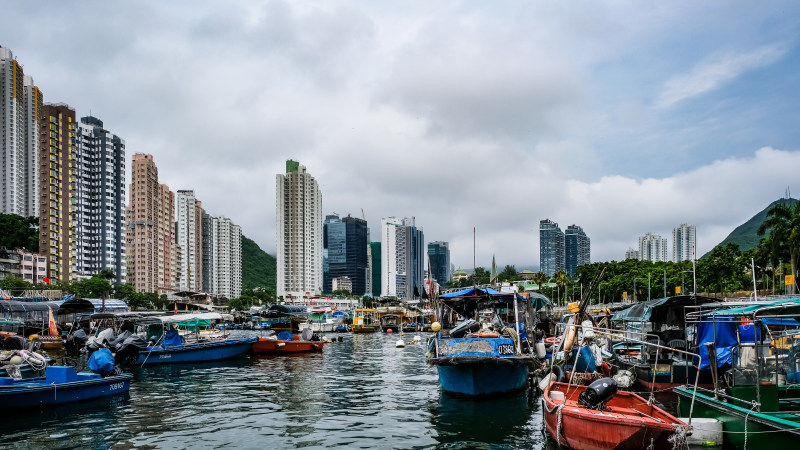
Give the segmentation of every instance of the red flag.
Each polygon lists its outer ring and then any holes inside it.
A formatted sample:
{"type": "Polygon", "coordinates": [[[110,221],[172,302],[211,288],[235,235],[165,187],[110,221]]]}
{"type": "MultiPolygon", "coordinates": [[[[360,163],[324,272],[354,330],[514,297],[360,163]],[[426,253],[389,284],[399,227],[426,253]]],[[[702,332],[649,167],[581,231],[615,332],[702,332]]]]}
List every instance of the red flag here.
{"type": "Polygon", "coordinates": [[[42,281],[47,284],[50,284],[50,280],[51,281],[48,277],[43,277],[42,281]]]}

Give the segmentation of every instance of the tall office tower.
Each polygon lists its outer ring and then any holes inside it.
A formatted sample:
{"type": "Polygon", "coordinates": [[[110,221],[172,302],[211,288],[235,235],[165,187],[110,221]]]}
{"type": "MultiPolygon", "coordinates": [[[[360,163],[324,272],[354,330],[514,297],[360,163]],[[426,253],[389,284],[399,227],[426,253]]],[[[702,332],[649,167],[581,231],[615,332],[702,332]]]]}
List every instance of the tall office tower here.
{"type": "Polygon", "coordinates": [[[39,237],[40,253],[48,256],[48,277],[52,280],[69,281],[72,275],[77,269],[75,257],[77,249],[75,237],[75,211],[76,195],[74,179],[75,175],[76,147],[74,138],[76,129],[75,111],[65,104],[47,105],[42,106],[40,118],[39,190],[40,194],[39,209],[39,237]]]}
{"type": "Polygon", "coordinates": [[[673,229],[673,262],[679,262],[687,260],[692,260],[694,256],[696,241],[696,226],[687,223],[683,223],[678,227],[673,229]]]}
{"type": "Polygon", "coordinates": [[[182,291],[193,291],[197,292],[203,290],[202,256],[202,206],[200,201],[196,199],[193,190],[177,190],[176,205],[177,209],[176,216],[177,221],[176,228],[176,242],[181,250],[181,257],[179,261],[178,283],[177,288],[182,291]]]}
{"type": "Polygon", "coordinates": [[[31,77],[24,75],[23,69],[8,48],[0,47],[0,213],[21,215],[26,217],[39,215],[39,157],[41,141],[39,137],[40,127],[39,122],[42,111],[43,97],[42,92],[34,85],[31,77]]]}
{"type": "Polygon", "coordinates": [[[370,294],[373,296],[380,296],[381,290],[381,266],[382,268],[381,259],[381,242],[369,242],[371,262],[371,289],[370,294]]]}
{"type": "Polygon", "coordinates": [[[574,277],[578,266],[590,264],[590,239],[585,233],[582,227],[573,224],[567,227],[565,231],[565,270],[570,277],[574,277]]]}
{"type": "Polygon", "coordinates": [[[126,219],[128,226],[126,237],[127,282],[139,292],[166,292],[174,289],[174,276],[177,261],[175,257],[174,244],[174,197],[168,186],[158,183],[158,171],[151,154],[134,154],[132,158],[132,177],[129,189],[130,200],[127,208],[126,219]]]}
{"type": "Polygon", "coordinates": [[[76,192],[76,253],[77,277],[88,278],[107,268],[114,272],[116,284],[126,280],[125,203],[125,141],[105,129],[101,120],[91,116],[80,118],[76,135],[76,162],[75,166],[76,192]]]}
{"type": "Polygon", "coordinates": [[[330,294],[333,290],[333,279],[341,277],[348,277],[352,284],[351,294],[362,296],[367,292],[366,288],[368,275],[367,244],[367,224],[366,220],[350,217],[339,218],[336,214],[326,216],[323,226],[323,252],[325,259],[323,266],[323,292],[330,294]]]}
{"type": "Polygon", "coordinates": [[[416,227],[414,218],[406,218],[401,220],[395,217],[382,218],[381,257],[381,296],[392,296],[402,299],[409,299],[415,296],[415,287],[418,294],[423,286],[424,276],[424,235],[422,230],[416,227]]]}
{"type": "Polygon", "coordinates": [[[558,224],[548,219],[540,220],[540,263],[541,269],[548,277],[552,277],[557,271],[565,270],[565,237],[558,224]]]}
{"type": "Polygon", "coordinates": [[[316,180],[306,172],[306,168],[295,161],[286,160],[286,175],[276,174],[277,242],[277,296],[282,297],[303,297],[322,293],[323,264],[322,197],[316,180]]]}
{"type": "Polygon", "coordinates": [[[242,253],[241,246],[242,238],[241,227],[235,224],[229,219],[223,216],[212,216],[202,211],[202,231],[203,291],[211,294],[229,299],[241,297],[242,274],[242,253]]]}
{"type": "Polygon", "coordinates": [[[432,278],[436,280],[439,284],[443,286],[452,278],[450,270],[451,270],[450,255],[449,246],[448,242],[436,241],[428,244],[427,249],[428,250],[429,266],[432,278]]]}
{"type": "Polygon", "coordinates": [[[668,261],[667,257],[667,239],[661,237],[649,232],[642,236],[639,237],[639,260],[648,260],[654,262],[664,262],[668,261]]]}
{"type": "Polygon", "coordinates": [[[634,259],[639,260],[639,251],[629,247],[629,248],[630,249],[626,250],[624,259],[634,259]]]}

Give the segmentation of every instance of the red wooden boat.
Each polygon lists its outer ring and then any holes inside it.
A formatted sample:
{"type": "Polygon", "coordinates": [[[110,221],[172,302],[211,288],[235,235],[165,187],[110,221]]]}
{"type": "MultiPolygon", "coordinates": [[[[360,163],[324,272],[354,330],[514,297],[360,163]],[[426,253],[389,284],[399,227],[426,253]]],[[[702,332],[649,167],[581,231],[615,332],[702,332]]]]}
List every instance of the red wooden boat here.
{"type": "Polygon", "coordinates": [[[561,445],[576,449],[621,449],[641,450],[651,445],[657,449],[673,447],[670,440],[681,439],[687,428],[686,424],[656,406],[648,405],[646,400],[631,392],[619,391],[608,401],[602,410],[591,409],[578,403],[578,397],[588,386],[553,382],[547,387],[543,396],[545,426],[549,435],[561,445]]]}
{"type": "Polygon", "coordinates": [[[260,338],[252,345],[252,351],[256,353],[278,354],[289,353],[311,352],[322,351],[324,346],[324,341],[289,340],[282,340],[271,338],[260,338]]]}

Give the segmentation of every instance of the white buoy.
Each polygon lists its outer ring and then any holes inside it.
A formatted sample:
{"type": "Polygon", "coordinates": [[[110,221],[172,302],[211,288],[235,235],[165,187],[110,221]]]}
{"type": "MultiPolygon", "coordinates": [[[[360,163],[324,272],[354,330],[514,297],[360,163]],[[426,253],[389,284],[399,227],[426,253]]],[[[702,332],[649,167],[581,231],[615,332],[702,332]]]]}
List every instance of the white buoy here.
{"type": "Polygon", "coordinates": [[[403,339],[399,339],[396,343],[396,347],[399,348],[405,347],[405,341],[404,343],[403,339]]]}
{"type": "Polygon", "coordinates": [[[546,357],[546,351],[545,344],[542,342],[537,342],[534,347],[535,347],[536,352],[538,358],[543,359],[546,357]]]}
{"type": "Polygon", "coordinates": [[[421,342],[421,337],[419,335],[415,335],[413,339],[412,340],[413,343],[416,343],[421,342]]]}

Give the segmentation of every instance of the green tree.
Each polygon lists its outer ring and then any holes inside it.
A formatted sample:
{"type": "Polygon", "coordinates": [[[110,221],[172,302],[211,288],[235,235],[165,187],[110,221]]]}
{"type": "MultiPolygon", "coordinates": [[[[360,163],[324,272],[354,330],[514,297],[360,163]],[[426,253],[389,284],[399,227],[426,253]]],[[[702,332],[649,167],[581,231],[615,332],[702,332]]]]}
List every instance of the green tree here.
{"type": "MultiPolygon", "coordinates": [[[[563,294],[565,300],[566,298],[566,287],[569,282],[569,278],[565,271],[561,270],[555,272],[553,276],[554,281],[559,289],[559,297],[563,294]]],[[[558,299],[560,302],[560,298],[558,299]]]]}
{"type": "Polygon", "coordinates": [[[546,273],[542,271],[538,271],[533,275],[532,280],[538,285],[540,292],[542,288],[542,284],[546,283],[548,280],[546,273]]]}
{"type": "Polygon", "coordinates": [[[0,281],[0,289],[2,289],[11,292],[27,290],[32,288],[32,284],[21,278],[13,276],[7,276],[0,281]]]}
{"type": "Polygon", "coordinates": [[[35,217],[25,217],[14,214],[0,214],[0,250],[5,249],[24,249],[34,253],[39,253],[38,219],[35,217]]]}
{"type": "Polygon", "coordinates": [[[511,282],[517,280],[517,271],[514,265],[506,265],[503,271],[498,274],[498,281],[503,282],[511,282]]]}
{"type": "Polygon", "coordinates": [[[791,206],[781,203],[776,204],[767,213],[767,218],[758,229],[758,234],[762,235],[769,231],[769,235],[773,259],[782,259],[783,255],[788,253],[791,270],[791,275],[797,275],[797,268],[798,256],[800,256],[800,201],[791,206]]]}

